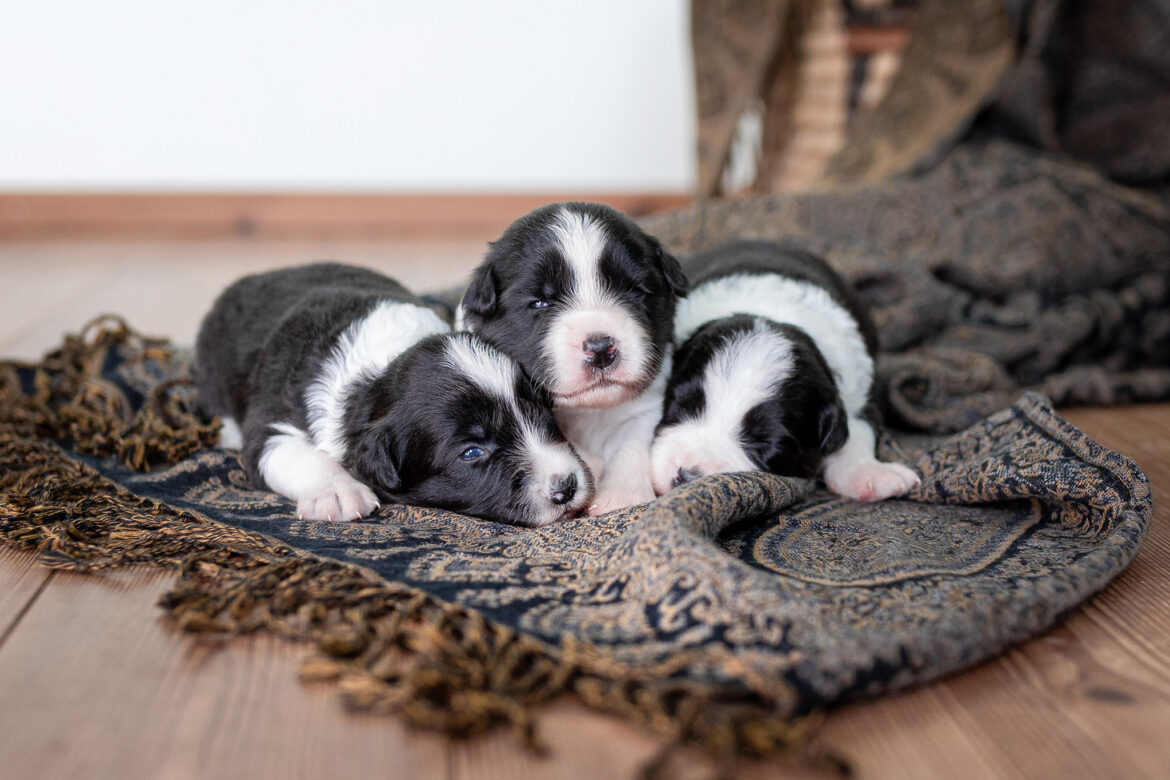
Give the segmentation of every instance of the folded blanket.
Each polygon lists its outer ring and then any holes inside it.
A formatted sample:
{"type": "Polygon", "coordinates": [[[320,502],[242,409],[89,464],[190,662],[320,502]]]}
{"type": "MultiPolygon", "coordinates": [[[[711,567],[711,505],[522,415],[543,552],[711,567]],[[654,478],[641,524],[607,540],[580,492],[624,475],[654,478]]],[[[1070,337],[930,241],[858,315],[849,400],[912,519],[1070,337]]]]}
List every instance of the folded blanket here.
{"type": "Polygon", "coordinates": [[[736,237],[798,241],[823,255],[856,286],[873,314],[882,351],[875,388],[891,424],[905,429],[938,432],[956,431],[1007,405],[1025,388],[1046,394],[1057,404],[1102,404],[1170,399],[1170,208],[1153,196],[1115,184],[1082,165],[1041,155],[1003,140],[962,144],[927,174],[858,188],[730,201],[703,202],[674,213],[641,219],[642,226],[683,256],[736,237]]]}

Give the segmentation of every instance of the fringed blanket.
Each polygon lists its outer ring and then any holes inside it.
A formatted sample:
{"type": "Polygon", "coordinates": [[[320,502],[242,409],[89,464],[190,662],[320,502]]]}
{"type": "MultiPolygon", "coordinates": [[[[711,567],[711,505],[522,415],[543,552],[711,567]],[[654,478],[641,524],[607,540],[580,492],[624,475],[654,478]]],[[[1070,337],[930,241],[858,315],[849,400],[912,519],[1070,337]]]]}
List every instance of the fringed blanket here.
{"type": "Polygon", "coordinates": [[[1134,110],[1165,103],[1130,92],[1093,114],[1080,97],[1102,93],[1102,65],[1131,70],[1166,54],[1149,9],[1108,16],[1119,4],[1026,3],[1014,29],[995,2],[979,2],[970,12],[928,3],[891,91],[873,113],[861,117],[829,173],[837,188],[801,195],[704,204],[643,223],[681,254],[733,237],[797,238],[823,253],[857,285],[875,313],[881,340],[877,390],[893,427],[880,441],[881,455],[913,464],[924,480],[906,499],[864,506],[835,498],[804,482],[755,473],[700,479],[645,507],[528,531],[419,507],[384,506],[369,523],[300,523],[285,499],[248,488],[236,453],[215,449],[216,423],[192,415],[189,355],[111,321],[96,324],[36,365],[0,364],[0,538],[40,552],[48,565],[81,570],[149,562],[178,569],[178,581],[160,602],[175,620],[192,631],[273,631],[316,643],[303,675],[339,679],[346,702],[355,709],[396,711],[413,723],[465,735],[505,722],[534,745],[533,707],[564,691],[722,756],[767,753],[801,740],[807,712],[843,699],[916,683],[975,663],[1046,628],[1124,569],[1142,541],[1152,512],[1149,485],[1130,459],[1100,447],[1055,414],[1049,401],[1108,403],[1170,397],[1170,210],[1163,196],[1122,185],[1166,183],[1165,155],[1152,147],[1144,169],[1119,139],[1130,130],[1166,126],[1134,120],[1134,110]],[[1072,101],[1027,119],[1020,113],[1068,40],[1082,40],[1086,65],[1050,94],[1072,101]],[[1001,100],[982,121],[984,138],[947,151],[1006,71],[1001,100]],[[1076,37],[1105,23],[1139,28],[1139,36],[1076,37]],[[986,137],[990,128],[1005,126],[1044,151],[986,137]],[[1105,175],[1048,153],[1087,151],[1105,175]],[[923,169],[927,158],[941,160],[913,179],[885,174],[923,169]],[[1095,127],[1112,143],[1086,143],[1095,127]]]}
{"type": "Polygon", "coordinates": [[[713,755],[764,754],[789,745],[803,734],[800,716],[838,700],[916,683],[976,662],[1042,630],[1117,574],[1135,554],[1150,520],[1151,500],[1147,480],[1129,459],[1099,447],[1053,412],[1047,399],[1034,394],[955,435],[887,437],[882,453],[915,465],[924,481],[908,498],[865,507],[815,490],[811,483],[760,474],[725,475],[701,480],[647,506],[530,531],[420,507],[385,506],[369,523],[297,522],[291,502],[248,487],[236,453],[209,447],[215,428],[190,414],[189,356],[110,321],[97,324],[37,365],[3,365],[0,381],[0,536],[15,546],[39,550],[53,567],[83,570],[146,562],[178,568],[179,580],[160,603],[182,626],[195,631],[240,632],[267,629],[315,641],[319,653],[305,664],[305,676],[340,678],[346,702],[356,709],[399,712],[412,723],[467,735],[506,721],[533,745],[533,706],[563,691],[707,748],[713,755]]]}

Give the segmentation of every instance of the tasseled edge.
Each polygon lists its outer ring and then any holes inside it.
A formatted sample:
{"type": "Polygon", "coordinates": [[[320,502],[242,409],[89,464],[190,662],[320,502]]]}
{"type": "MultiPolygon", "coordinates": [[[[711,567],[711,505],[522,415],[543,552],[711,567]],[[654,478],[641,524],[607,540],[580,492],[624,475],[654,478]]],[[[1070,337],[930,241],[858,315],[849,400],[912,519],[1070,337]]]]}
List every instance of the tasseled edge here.
{"type": "Polygon", "coordinates": [[[673,678],[659,670],[638,670],[616,660],[607,652],[567,635],[553,646],[490,621],[480,613],[383,578],[359,567],[318,557],[265,537],[131,493],[44,439],[71,439],[81,451],[117,457],[136,470],[174,462],[215,442],[218,423],[205,424],[173,390],[179,382],[162,382],[134,412],[121,392],[99,378],[107,349],[129,349],[141,359],[167,356],[165,345],[140,337],[121,322],[98,321],[39,363],[33,393],[22,389],[15,364],[0,365],[0,537],[16,548],[38,551],[45,566],[86,572],[141,563],[177,569],[177,581],[158,603],[187,631],[238,634],[268,629],[290,639],[311,642],[317,650],[301,665],[301,679],[336,681],[346,707],[354,711],[395,713],[411,724],[461,737],[477,735],[499,725],[509,726],[528,750],[543,751],[533,719],[537,706],[570,691],[588,705],[649,727],[669,738],[662,751],[642,769],[646,777],[664,777],[674,746],[700,747],[726,771],[739,756],[778,756],[848,775],[849,767],[840,757],[812,749],[810,739],[817,717],[792,718],[790,702],[769,702],[745,692],[673,678]]]}

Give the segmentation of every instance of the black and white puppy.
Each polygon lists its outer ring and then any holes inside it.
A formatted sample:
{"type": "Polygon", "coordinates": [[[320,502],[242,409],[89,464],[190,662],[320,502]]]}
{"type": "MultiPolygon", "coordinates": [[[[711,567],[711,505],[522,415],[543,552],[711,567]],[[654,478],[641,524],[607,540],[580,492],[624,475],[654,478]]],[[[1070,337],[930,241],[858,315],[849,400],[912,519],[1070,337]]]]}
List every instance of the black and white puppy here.
{"type": "Polygon", "coordinates": [[[649,448],[659,416],[670,360],[672,325],[677,297],[686,294],[687,282],[677,261],[655,240],[617,210],[600,204],[569,202],[542,207],[514,222],[490,248],[483,263],[475,271],[461,305],[456,324],[483,336],[519,361],[527,373],[552,396],[556,417],[562,429],[593,471],[598,493],[590,512],[596,514],[654,499],[649,466],[649,448]]]}
{"type": "Polygon", "coordinates": [[[813,479],[821,473],[833,493],[860,500],[878,500],[902,494],[920,480],[907,466],[877,461],[870,400],[876,345],[874,326],[853,291],[822,259],[798,248],[763,241],[738,241],[698,254],[686,264],[694,280],[693,292],[679,304],[674,333],[679,344],[652,453],[654,489],[661,494],[682,483],[712,473],[758,470],[813,479]]]}
{"type": "Polygon", "coordinates": [[[519,525],[540,526],[581,512],[592,498],[591,476],[555,423],[547,396],[524,376],[516,362],[471,333],[452,334],[448,325],[395,281],[372,271],[327,262],[241,278],[222,294],[202,323],[197,342],[196,368],[201,403],[208,412],[225,416],[223,445],[239,447],[251,482],[295,500],[300,517],[315,520],[351,520],[367,516],[384,501],[432,506],[519,525]]]}

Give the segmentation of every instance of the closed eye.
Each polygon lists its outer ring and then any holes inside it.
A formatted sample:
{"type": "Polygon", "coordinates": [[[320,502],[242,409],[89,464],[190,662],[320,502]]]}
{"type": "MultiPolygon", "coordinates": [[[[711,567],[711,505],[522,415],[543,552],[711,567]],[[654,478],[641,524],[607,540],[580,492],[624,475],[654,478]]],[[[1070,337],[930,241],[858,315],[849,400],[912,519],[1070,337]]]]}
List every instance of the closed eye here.
{"type": "Polygon", "coordinates": [[[487,455],[487,451],[482,448],[477,446],[472,446],[465,449],[460,455],[460,459],[463,461],[473,461],[481,458],[487,455]]]}

